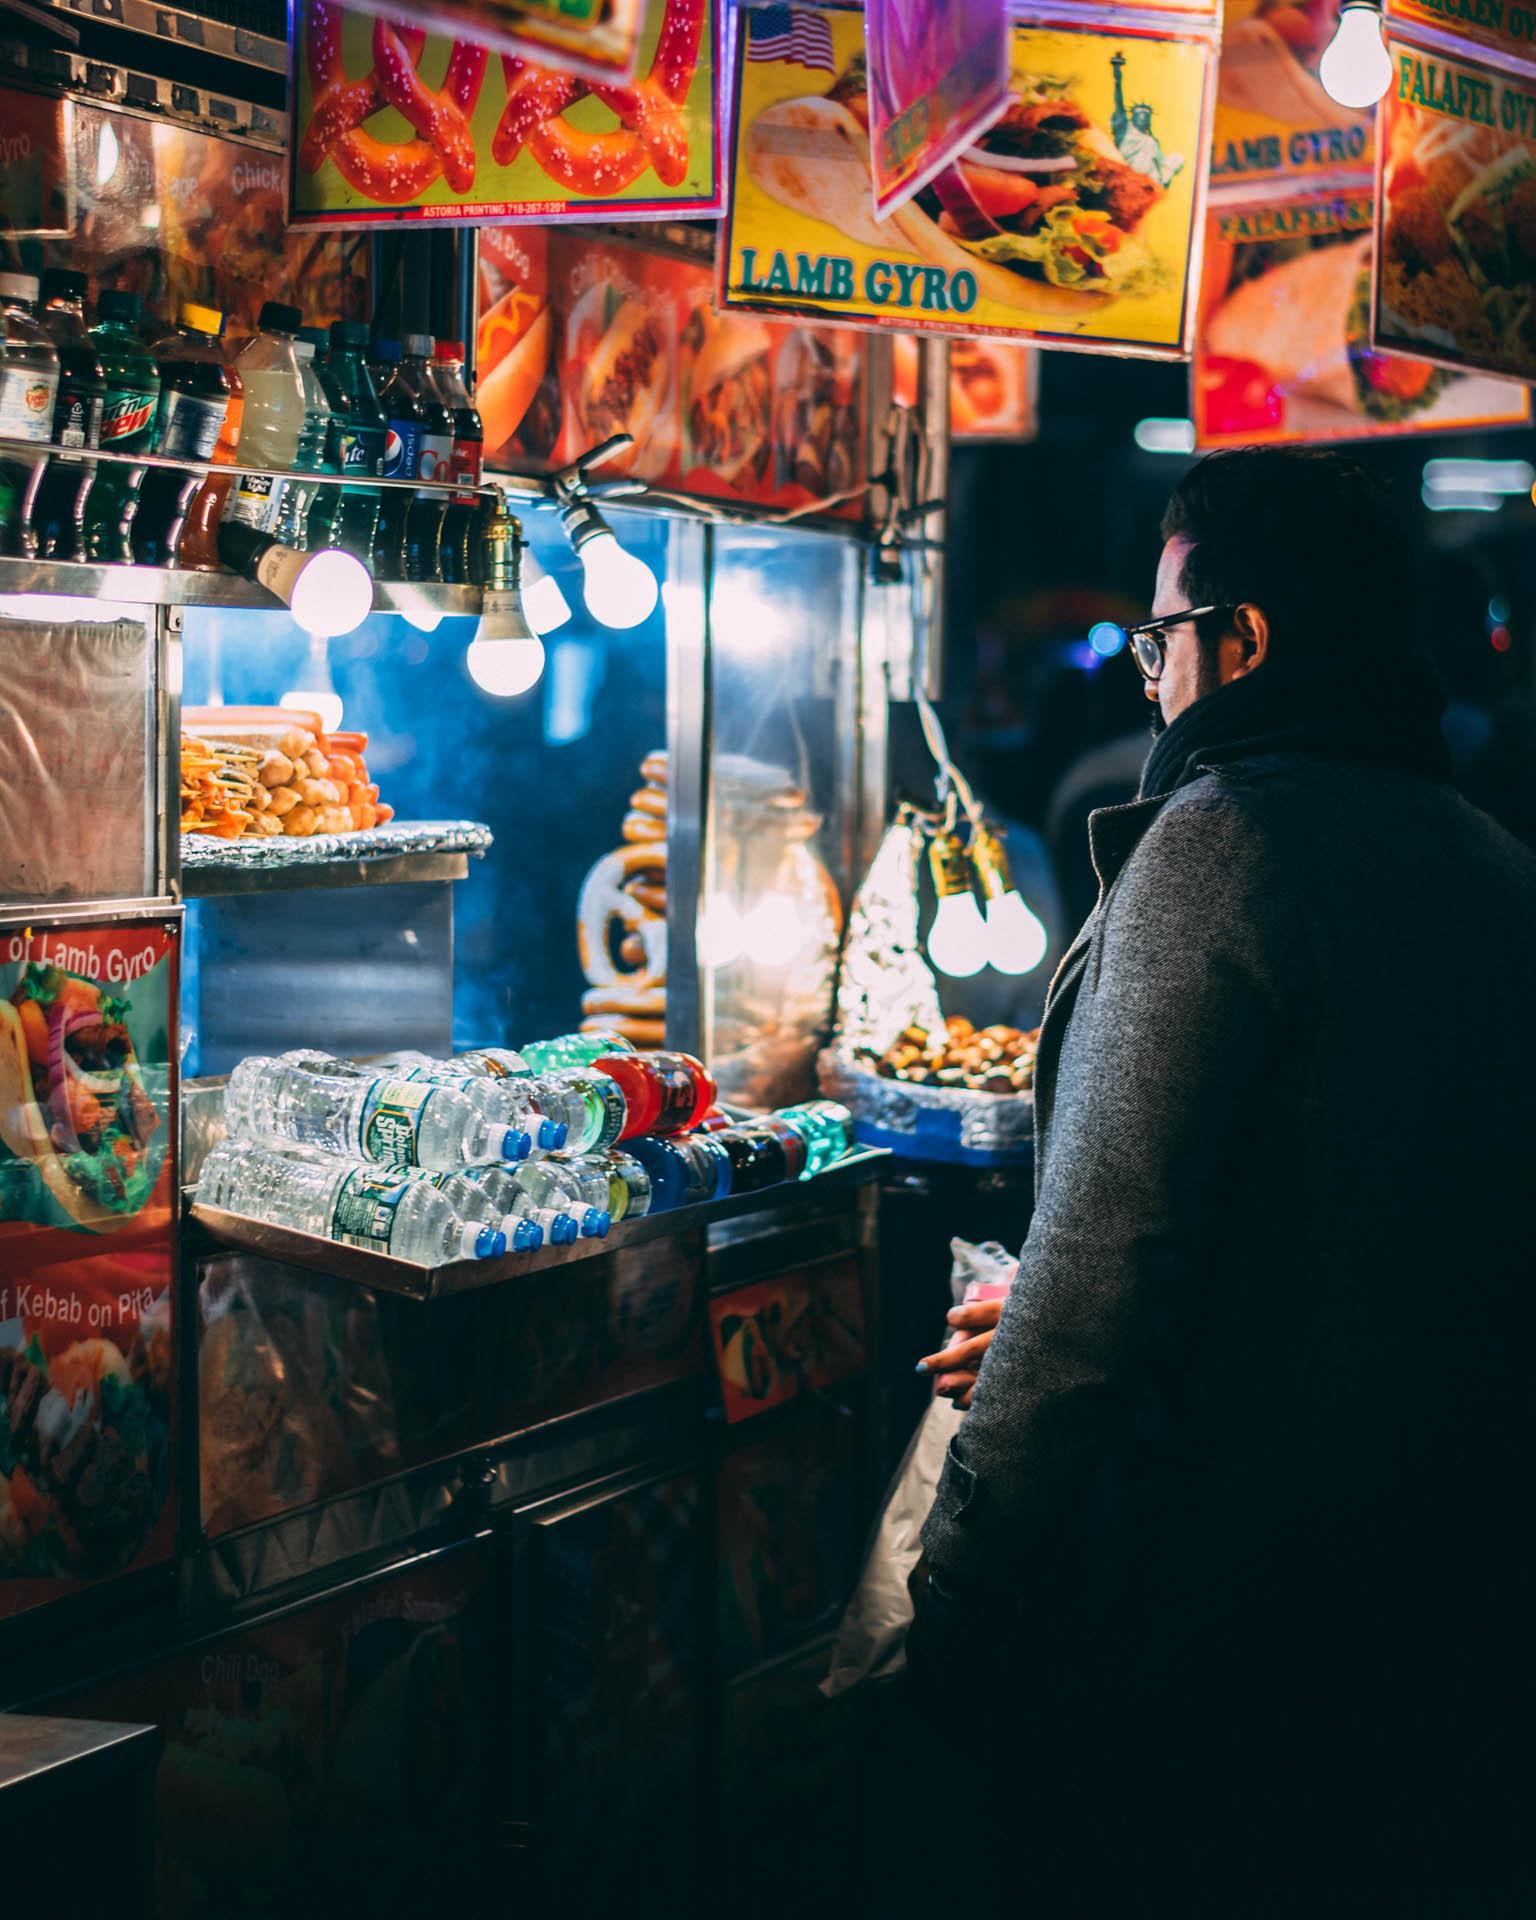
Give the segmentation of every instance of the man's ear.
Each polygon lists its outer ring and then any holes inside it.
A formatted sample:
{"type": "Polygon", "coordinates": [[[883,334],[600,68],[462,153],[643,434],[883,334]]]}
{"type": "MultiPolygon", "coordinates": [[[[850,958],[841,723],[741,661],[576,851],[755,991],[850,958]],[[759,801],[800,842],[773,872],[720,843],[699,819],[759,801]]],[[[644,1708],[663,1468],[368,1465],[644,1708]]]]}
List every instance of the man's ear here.
{"type": "Polygon", "coordinates": [[[1235,609],[1229,631],[1224,635],[1220,644],[1223,683],[1242,677],[1263,664],[1268,656],[1270,629],[1268,619],[1262,608],[1252,603],[1242,603],[1235,609]]]}

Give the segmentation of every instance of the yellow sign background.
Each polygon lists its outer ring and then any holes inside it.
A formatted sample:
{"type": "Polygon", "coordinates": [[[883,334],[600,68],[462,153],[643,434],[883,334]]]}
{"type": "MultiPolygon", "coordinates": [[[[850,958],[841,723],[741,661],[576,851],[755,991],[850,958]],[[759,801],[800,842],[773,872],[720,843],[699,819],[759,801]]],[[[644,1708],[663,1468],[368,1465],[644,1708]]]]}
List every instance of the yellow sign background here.
{"type": "MultiPolygon", "coordinates": [[[[1052,30],[1015,27],[1011,73],[1015,89],[1032,77],[1062,81],[1096,128],[1108,138],[1114,104],[1112,56],[1123,52],[1126,105],[1146,101],[1163,155],[1183,160],[1162,199],[1143,217],[1134,234],[1158,266],[1159,283],[1153,291],[1111,297],[1071,315],[1033,311],[982,294],[966,312],[944,314],[922,307],[920,289],[903,302],[897,275],[890,300],[869,297],[871,267],[877,288],[887,285],[878,265],[919,262],[905,235],[890,222],[891,244],[877,249],[872,225],[865,238],[774,197],[753,177],[748,158],[753,125],[767,109],[797,98],[829,95],[836,77],[792,62],[753,62],[740,54],[737,76],[731,208],[728,218],[723,305],[767,311],[801,311],[856,324],[972,335],[990,333],[1075,346],[1174,358],[1187,354],[1194,315],[1190,289],[1204,199],[1213,51],[1207,39],[1088,29],[1052,30]],[[776,252],[793,268],[798,255],[845,258],[854,266],[851,298],[807,298],[795,291],[768,291],[763,281],[776,252]]],[[[857,16],[828,15],[839,75],[863,52],[862,22],[857,16]]],[[[873,223],[871,192],[867,179],[859,209],[873,223]]]]}

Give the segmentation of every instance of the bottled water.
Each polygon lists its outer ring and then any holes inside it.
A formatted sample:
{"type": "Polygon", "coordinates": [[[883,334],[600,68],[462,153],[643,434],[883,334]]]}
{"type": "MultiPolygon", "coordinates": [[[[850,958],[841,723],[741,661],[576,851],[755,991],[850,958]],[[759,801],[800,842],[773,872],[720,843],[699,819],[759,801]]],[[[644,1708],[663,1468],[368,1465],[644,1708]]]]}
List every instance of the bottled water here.
{"type": "Polygon", "coordinates": [[[433,1182],[402,1168],[310,1154],[292,1154],[231,1139],[209,1156],[199,1183],[198,1199],[257,1219],[430,1267],[465,1258],[494,1259],[507,1251],[506,1235],[492,1227],[461,1219],[433,1182]]]}
{"type": "Polygon", "coordinates": [[[489,1188],[480,1176],[498,1170],[493,1168],[477,1167],[419,1176],[426,1179],[441,1192],[462,1220],[498,1230],[504,1235],[508,1251],[519,1253],[536,1251],[544,1244],[543,1224],[532,1217],[525,1217],[496,1204],[489,1188]]]}
{"type": "Polygon", "coordinates": [[[430,1082],[313,1070],[285,1061],[255,1055],[239,1064],[229,1082],[224,1105],[230,1133],[259,1141],[296,1143],[352,1158],[445,1171],[466,1165],[518,1158],[521,1133],[486,1119],[460,1091],[430,1082]]]}
{"type": "Polygon", "coordinates": [[[548,1206],[540,1204],[520,1183],[519,1176],[523,1169],[517,1164],[479,1166],[463,1169],[462,1179],[480,1188],[511,1238],[516,1230],[508,1223],[514,1220],[524,1221],[541,1232],[554,1247],[573,1244],[580,1235],[580,1225],[564,1205],[548,1206]]]}
{"type": "Polygon", "coordinates": [[[558,1111],[568,1128],[567,1149],[575,1155],[607,1150],[617,1142],[626,1128],[628,1111],[624,1093],[614,1078],[597,1070],[570,1069],[548,1074],[540,1084],[545,1090],[539,1101],[546,1111],[558,1111]]]}
{"type": "Polygon", "coordinates": [[[650,1209],[650,1179],[643,1166],[630,1154],[610,1151],[605,1153],[557,1156],[550,1164],[564,1170],[581,1183],[583,1196],[589,1205],[608,1212],[613,1222],[643,1217],[650,1209]]]}
{"type": "MultiPolygon", "coordinates": [[[[582,1237],[606,1237],[611,1225],[611,1216],[605,1205],[594,1205],[589,1195],[597,1190],[587,1176],[575,1174],[568,1163],[547,1158],[518,1167],[515,1177],[518,1188],[539,1208],[551,1209],[564,1208],[576,1216],[582,1237]]],[[[605,1176],[601,1183],[601,1197],[606,1202],[607,1184],[605,1176]]]]}
{"type": "MultiPolygon", "coordinates": [[[[327,471],[326,452],[331,429],[331,410],[321,381],[314,368],[314,342],[301,339],[295,342],[295,354],[304,394],[303,422],[291,463],[294,470],[317,473],[327,471]]],[[[333,493],[337,490],[291,480],[283,486],[275,531],[279,540],[299,551],[307,550],[307,521],[319,493],[333,493]]]]}
{"type": "Polygon", "coordinates": [[[460,1072],[498,1078],[527,1076],[531,1070],[525,1058],[519,1053],[509,1049],[497,1048],[485,1048],[454,1056],[453,1064],[460,1072]]]}
{"type": "MultiPolygon", "coordinates": [[[[465,1095],[488,1120],[523,1129],[541,1152],[566,1146],[568,1129],[557,1105],[553,1112],[542,1099],[543,1084],[528,1076],[496,1078],[467,1071],[460,1060],[437,1061],[418,1053],[403,1053],[392,1056],[392,1069],[404,1080],[422,1080],[451,1087],[465,1095]]],[[[507,1153],[506,1159],[527,1157],[523,1154],[507,1153]]]]}
{"type": "Polygon", "coordinates": [[[285,483],[268,470],[293,467],[306,419],[306,396],[294,336],[303,318],[298,308],[271,301],[263,304],[258,321],[259,330],[234,357],[245,395],[239,446],[241,459],[259,470],[242,472],[224,508],[224,519],[272,533],[277,525],[285,483]]]}

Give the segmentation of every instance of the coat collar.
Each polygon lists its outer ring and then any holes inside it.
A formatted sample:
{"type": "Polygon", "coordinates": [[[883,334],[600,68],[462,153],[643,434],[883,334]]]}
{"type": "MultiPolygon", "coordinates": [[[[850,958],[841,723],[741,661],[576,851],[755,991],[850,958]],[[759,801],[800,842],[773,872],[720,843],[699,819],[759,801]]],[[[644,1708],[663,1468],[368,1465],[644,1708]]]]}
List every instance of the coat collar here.
{"type": "Polygon", "coordinates": [[[1165,794],[1097,810],[1090,814],[1088,824],[1091,856],[1100,885],[1100,904],[1166,800],[1165,794]]]}

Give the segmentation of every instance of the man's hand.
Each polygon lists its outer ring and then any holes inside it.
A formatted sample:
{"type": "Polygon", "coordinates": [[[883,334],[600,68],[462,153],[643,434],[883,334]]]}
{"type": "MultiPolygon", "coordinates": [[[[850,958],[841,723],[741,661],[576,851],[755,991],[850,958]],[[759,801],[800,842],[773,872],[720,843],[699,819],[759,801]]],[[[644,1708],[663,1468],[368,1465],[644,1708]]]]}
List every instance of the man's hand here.
{"type": "Polygon", "coordinates": [[[1005,1303],[1001,1298],[974,1302],[954,1308],[946,1316],[948,1324],[969,1337],[936,1353],[924,1357],[918,1366],[935,1376],[935,1392],[950,1397],[962,1410],[969,1407],[982,1358],[991,1342],[1005,1303]]]}

